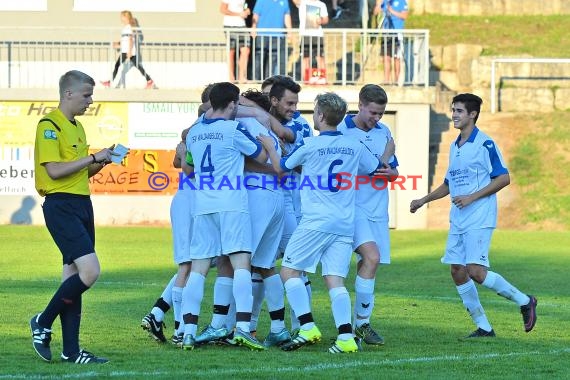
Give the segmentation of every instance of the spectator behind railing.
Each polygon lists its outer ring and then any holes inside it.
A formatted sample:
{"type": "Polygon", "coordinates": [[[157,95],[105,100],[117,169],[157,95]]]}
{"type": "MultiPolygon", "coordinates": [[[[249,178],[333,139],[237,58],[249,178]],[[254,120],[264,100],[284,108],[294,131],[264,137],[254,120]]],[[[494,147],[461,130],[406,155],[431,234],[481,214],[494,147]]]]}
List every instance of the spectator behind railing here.
{"type": "MultiPolygon", "coordinates": [[[[109,43],[108,31],[90,27],[62,29],[59,36],[53,37],[40,28],[35,41],[0,41],[0,56],[6,57],[5,69],[0,77],[0,88],[53,88],[54,84],[50,77],[51,73],[72,64],[94,73],[102,80],[109,79],[111,73],[108,66],[115,62],[118,55],[109,43]],[[93,41],[82,38],[82,33],[91,35],[100,34],[106,38],[93,41]],[[79,46],[82,54],[78,54],[79,46]]],[[[153,65],[153,79],[161,84],[161,89],[184,89],[201,87],[209,83],[228,79],[228,41],[223,38],[223,28],[221,24],[216,28],[198,28],[170,29],[162,35],[146,29],[143,48],[144,66],[153,65]],[[193,36],[216,36],[194,42],[193,36]],[[170,34],[181,41],[167,41],[170,34]]],[[[367,43],[371,40],[380,41],[385,30],[375,30],[323,28],[324,38],[326,42],[327,79],[335,85],[349,85],[383,81],[383,70],[377,71],[383,58],[379,51],[381,43],[367,43]]],[[[429,86],[429,30],[396,30],[393,35],[402,34],[405,56],[401,71],[406,73],[404,84],[429,86]]],[[[298,81],[303,81],[302,64],[298,47],[287,43],[289,58],[296,64],[288,66],[288,74],[298,81]]],[[[131,88],[136,87],[144,88],[145,84],[137,74],[129,74],[131,88]]],[[[258,32],[279,32],[286,33],[288,29],[258,29],[258,32]]],[[[291,30],[291,35],[300,34],[299,29],[291,30]]],[[[263,80],[254,80],[259,84],[263,80]]]]}
{"type": "Polygon", "coordinates": [[[150,89],[155,88],[154,82],[142,66],[142,61],[140,55],[140,42],[142,42],[142,32],[137,21],[129,10],[125,10],[120,13],[120,17],[123,27],[121,33],[121,37],[119,42],[114,42],[113,45],[116,48],[120,48],[120,54],[115,63],[111,80],[103,81],[100,83],[105,87],[110,87],[111,83],[115,80],[120,65],[123,64],[121,75],[117,88],[126,87],[126,75],[133,66],[137,68],[147,81],[146,89],[150,89]]]}
{"type": "Polygon", "coordinates": [[[246,24],[245,20],[251,13],[246,0],[222,0],[220,7],[220,12],[224,15],[223,20],[224,28],[230,28],[235,29],[230,32],[229,40],[230,48],[228,57],[229,77],[231,82],[236,82],[236,60],[238,63],[238,82],[243,83],[247,82],[247,70],[250,48],[250,37],[248,32],[240,33],[238,28],[245,28],[246,24]],[[236,59],[236,49],[239,53],[236,59]]]}
{"type": "Polygon", "coordinates": [[[257,0],[253,10],[252,37],[255,39],[254,46],[255,51],[253,80],[262,80],[272,75],[286,75],[287,55],[285,35],[283,32],[268,32],[266,31],[257,33],[256,29],[270,28],[279,29],[286,29],[290,30],[292,26],[289,4],[287,1],[276,2],[272,0],[257,0]]]}
{"type": "MultiPolygon", "coordinates": [[[[404,54],[404,43],[402,33],[396,34],[387,34],[382,37],[381,54],[384,58],[384,80],[385,84],[394,84],[399,83],[401,64],[401,59],[404,54]],[[392,61],[394,66],[393,75],[392,74],[392,61]]],[[[407,0],[377,0],[374,10],[375,16],[381,10],[383,14],[383,18],[380,24],[381,29],[404,29],[405,24],[405,20],[408,16],[408,7],[407,0]]]]}
{"type": "Polygon", "coordinates": [[[329,22],[327,7],[325,3],[319,0],[294,0],[295,5],[299,8],[299,14],[301,42],[300,51],[303,58],[301,72],[304,76],[304,81],[313,84],[326,84],[326,80],[324,50],[324,34],[321,26],[329,22]],[[316,59],[317,70],[313,70],[313,60],[316,59]]]}

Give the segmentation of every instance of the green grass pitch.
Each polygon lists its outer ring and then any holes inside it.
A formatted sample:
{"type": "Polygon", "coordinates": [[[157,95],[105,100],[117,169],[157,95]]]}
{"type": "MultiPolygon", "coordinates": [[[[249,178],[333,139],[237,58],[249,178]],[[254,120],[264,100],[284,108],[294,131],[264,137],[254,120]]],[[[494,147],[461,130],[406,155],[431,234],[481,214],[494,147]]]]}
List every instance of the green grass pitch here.
{"type": "MultiPolygon", "coordinates": [[[[112,361],[108,364],[84,366],[63,364],[57,360],[61,349],[60,325],[56,319],[52,344],[55,363],[45,363],[38,358],[32,348],[28,322],[31,316],[43,309],[60,282],[61,257],[44,226],[0,226],[0,271],[1,329],[0,379],[150,378],[157,379],[189,378],[304,379],[334,378],[338,379],[415,378],[436,379],[481,378],[568,378],[568,363],[570,359],[570,290],[568,271],[570,267],[570,233],[496,231],[490,256],[492,268],[522,290],[538,297],[538,321],[534,331],[525,334],[518,306],[479,286],[482,303],[497,334],[495,339],[463,342],[458,339],[475,329],[451,282],[448,267],[439,263],[446,239],[446,231],[392,231],[392,264],[379,269],[373,324],[385,338],[386,345],[382,347],[365,347],[363,352],[335,356],[326,352],[335,333],[327,291],[318,275],[312,275],[314,316],[324,336],[320,343],[292,353],[270,348],[267,352],[254,352],[239,348],[208,346],[191,351],[182,351],[169,344],[157,344],[144,333],[139,324],[142,317],[148,312],[175,270],[172,260],[170,230],[166,228],[128,227],[97,227],[97,250],[102,266],[102,273],[96,285],[84,295],[81,346],[112,361]]],[[[202,309],[201,326],[210,319],[214,270],[209,275],[202,309]]],[[[262,339],[268,330],[268,316],[264,306],[258,331],[262,339]]],[[[166,318],[168,336],[172,335],[173,321],[171,312],[166,318]]],[[[353,291],[354,273],[353,269],[346,286],[353,291]]]]}

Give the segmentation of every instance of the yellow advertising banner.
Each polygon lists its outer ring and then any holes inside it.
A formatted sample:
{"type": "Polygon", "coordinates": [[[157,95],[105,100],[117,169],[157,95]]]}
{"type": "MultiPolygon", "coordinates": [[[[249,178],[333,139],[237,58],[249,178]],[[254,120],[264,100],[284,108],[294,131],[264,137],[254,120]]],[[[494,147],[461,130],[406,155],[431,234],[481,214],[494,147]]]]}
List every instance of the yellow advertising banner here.
{"type": "MultiPolygon", "coordinates": [[[[139,103],[117,102],[95,102],[82,116],[76,117],[84,125],[91,153],[118,143],[133,148],[121,165],[110,164],[90,180],[92,194],[154,194],[163,195],[174,194],[178,188],[179,172],[172,164],[174,149],[180,140],[180,132],[193,122],[196,103],[139,103]],[[129,118],[133,125],[129,127],[129,118]]],[[[12,165],[5,168],[7,173],[13,173],[13,168],[24,165],[33,171],[34,142],[37,125],[41,118],[58,107],[58,102],[38,101],[0,101],[0,161],[12,165]]],[[[1,184],[0,194],[22,193],[24,187],[28,190],[29,185],[33,183],[33,177],[25,187],[14,178],[6,177],[1,184]]]]}
{"type": "MultiPolygon", "coordinates": [[[[1,148],[17,148],[33,147],[34,143],[36,127],[40,119],[58,106],[58,102],[27,101],[23,102],[13,102],[0,102],[0,142],[1,148]]],[[[117,143],[127,144],[128,138],[128,103],[120,102],[98,102],[91,105],[84,115],[77,118],[85,128],[89,144],[93,148],[105,148],[117,143]]]]}
{"type": "Polygon", "coordinates": [[[98,173],[90,178],[90,187],[92,194],[148,195],[150,194],[167,195],[171,195],[175,194],[178,188],[179,175],[180,170],[173,167],[173,158],[176,151],[158,150],[131,150],[120,165],[114,164],[110,164],[106,166],[98,173]]]}

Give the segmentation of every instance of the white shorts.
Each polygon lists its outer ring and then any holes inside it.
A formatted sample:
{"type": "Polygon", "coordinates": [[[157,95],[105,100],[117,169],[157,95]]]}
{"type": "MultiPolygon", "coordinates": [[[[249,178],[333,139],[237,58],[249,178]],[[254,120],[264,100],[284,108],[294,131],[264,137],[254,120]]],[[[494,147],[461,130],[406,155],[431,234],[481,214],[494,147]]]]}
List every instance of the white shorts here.
{"type": "Polygon", "coordinates": [[[355,230],[353,248],[355,250],[361,245],[368,242],[375,242],[380,252],[380,257],[379,264],[390,264],[390,238],[388,221],[371,221],[366,216],[360,215],[355,217],[355,230]]]}
{"type": "Polygon", "coordinates": [[[251,252],[251,239],[252,235],[250,214],[246,212],[231,211],[197,215],[194,218],[192,237],[190,249],[192,259],[206,259],[238,252],[251,252]]]}
{"type": "Polygon", "coordinates": [[[177,265],[191,261],[190,254],[190,247],[193,224],[192,208],[194,196],[193,198],[193,190],[178,190],[172,200],[170,208],[170,216],[172,233],[174,261],[177,265]]]}
{"type": "Polygon", "coordinates": [[[352,238],[348,236],[344,236],[301,228],[297,228],[293,234],[285,251],[282,266],[293,269],[306,272],[315,273],[318,263],[322,263],[322,276],[330,275],[339,276],[345,278],[349,271],[352,253],[352,238]]]}
{"type": "Polygon", "coordinates": [[[445,264],[457,264],[461,265],[472,264],[478,264],[486,267],[490,267],[490,262],[488,257],[493,228],[486,228],[468,231],[462,234],[449,234],[445,254],[440,261],[445,264]]]}
{"type": "MultiPolygon", "coordinates": [[[[298,224],[300,220],[302,215],[301,208],[301,203],[300,190],[297,186],[291,190],[291,197],[294,211],[296,218],[298,224]]],[[[300,182],[300,176],[298,181],[300,182]]]]}
{"type": "Polygon", "coordinates": [[[295,213],[293,202],[290,192],[287,194],[288,190],[284,190],[284,226],[282,235],[279,244],[279,251],[281,254],[285,252],[288,243],[293,233],[297,227],[298,223],[296,218],[295,213]]]}
{"type": "Polygon", "coordinates": [[[248,190],[248,202],[250,206],[250,214],[252,226],[252,252],[251,265],[254,266],[267,269],[274,268],[280,239],[283,233],[284,221],[284,208],[283,193],[260,189],[248,190]]]}

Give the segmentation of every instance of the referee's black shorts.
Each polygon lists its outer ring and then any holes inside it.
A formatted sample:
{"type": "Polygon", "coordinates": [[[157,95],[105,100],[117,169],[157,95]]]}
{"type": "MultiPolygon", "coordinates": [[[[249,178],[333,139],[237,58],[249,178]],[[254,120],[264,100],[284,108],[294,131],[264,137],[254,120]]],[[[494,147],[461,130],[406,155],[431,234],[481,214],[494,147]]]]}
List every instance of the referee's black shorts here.
{"type": "Polygon", "coordinates": [[[63,256],[63,264],[71,264],[78,258],[94,252],[95,237],[94,216],[91,200],[88,195],[80,195],[65,193],[55,193],[46,195],[43,207],[43,212],[47,228],[63,256]]]}

